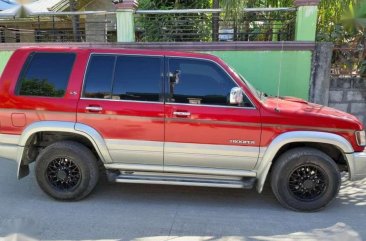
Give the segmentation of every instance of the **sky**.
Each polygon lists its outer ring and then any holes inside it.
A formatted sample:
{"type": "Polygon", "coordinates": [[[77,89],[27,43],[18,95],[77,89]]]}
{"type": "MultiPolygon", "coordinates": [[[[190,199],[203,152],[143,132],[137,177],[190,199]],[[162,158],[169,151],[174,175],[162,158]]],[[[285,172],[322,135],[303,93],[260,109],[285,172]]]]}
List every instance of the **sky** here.
{"type": "Polygon", "coordinates": [[[14,1],[4,0],[0,0],[0,10],[3,10],[8,9],[15,6],[17,4],[13,2],[14,1]]]}

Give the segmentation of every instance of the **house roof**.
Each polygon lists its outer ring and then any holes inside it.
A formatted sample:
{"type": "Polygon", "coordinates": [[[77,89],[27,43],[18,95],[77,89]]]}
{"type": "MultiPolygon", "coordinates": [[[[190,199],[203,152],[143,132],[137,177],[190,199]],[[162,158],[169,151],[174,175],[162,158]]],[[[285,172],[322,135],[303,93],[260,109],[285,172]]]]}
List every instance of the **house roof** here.
{"type": "Polygon", "coordinates": [[[39,13],[45,12],[49,12],[52,7],[63,1],[64,0],[44,0],[28,1],[28,3],[20,4],[17,1],[13,0],[0,0],[0,6],[4,6],[4,10],[0,11],[0,16],[21,17],[23,17],[39,13]]]}

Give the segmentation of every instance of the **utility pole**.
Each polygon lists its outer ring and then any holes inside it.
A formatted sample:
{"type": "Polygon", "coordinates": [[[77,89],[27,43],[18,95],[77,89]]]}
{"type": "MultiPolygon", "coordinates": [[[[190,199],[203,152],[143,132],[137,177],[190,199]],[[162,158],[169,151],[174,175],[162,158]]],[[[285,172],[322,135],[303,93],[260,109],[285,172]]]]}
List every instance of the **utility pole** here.
{"type": "MultiPolygon", "coordinates": [[[[72,15],[72,21],[73,33],[73,37],[75,42],[81,42],[80,29],[80,20],[79,15],[72,15]]],[[[75,12],[77,9],[77,2],[74,0],[69,0],[70,10],[71,12],[75,12]]]]}

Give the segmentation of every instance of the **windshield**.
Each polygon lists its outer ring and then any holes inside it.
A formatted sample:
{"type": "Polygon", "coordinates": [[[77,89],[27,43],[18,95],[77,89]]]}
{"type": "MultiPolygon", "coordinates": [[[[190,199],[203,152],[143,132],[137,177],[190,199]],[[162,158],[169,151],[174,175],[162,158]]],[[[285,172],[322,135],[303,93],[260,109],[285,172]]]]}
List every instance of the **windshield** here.
{"type": "Polygon", "coordinates": [[[237,73],[230,65],[229,67],[233,73],[237,75],[242,82],[246,85],[252,94],[256,96],[256,97],[262,101],[264,101],[266,98],[267,94],[258,90],[249,82],[240,74],[237,73]]]}

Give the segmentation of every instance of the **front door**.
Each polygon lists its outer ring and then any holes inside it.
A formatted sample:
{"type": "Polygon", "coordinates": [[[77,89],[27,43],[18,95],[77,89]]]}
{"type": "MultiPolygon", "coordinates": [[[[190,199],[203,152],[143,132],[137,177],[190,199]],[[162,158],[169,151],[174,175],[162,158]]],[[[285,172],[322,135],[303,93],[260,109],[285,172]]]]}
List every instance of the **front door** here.
{"type": "Polygon", "coordinates": [[[96,130],[103,136],[112,159],[114,163],[132,164],[155,165],[162,168],[163,162],[164,118],[164,107],[162,95],[163,57],[157,56],[118,55],[106,54],[92,54],[89,63],[84,83],[82,98],[79,102],[78,107],[77,122],[85,124],[92,127],[96,130]]]}
{"type": "Polygon", "coordinates": [[[231,89],[238,86],[224,69],[214,62],[198,59],[172,57],[167,59],[166,67],[169,76],[165,82],[166,101],[165,110],[166,117],[165,134],[164,164],[166,168],[171,167],[191,167],[229,169],[252,170],[257,162],[259,150],[260,136],[260,113],[244,95],[244,102],[242,106],[234,106],[229,104],[229,98],[231,89]]]}

